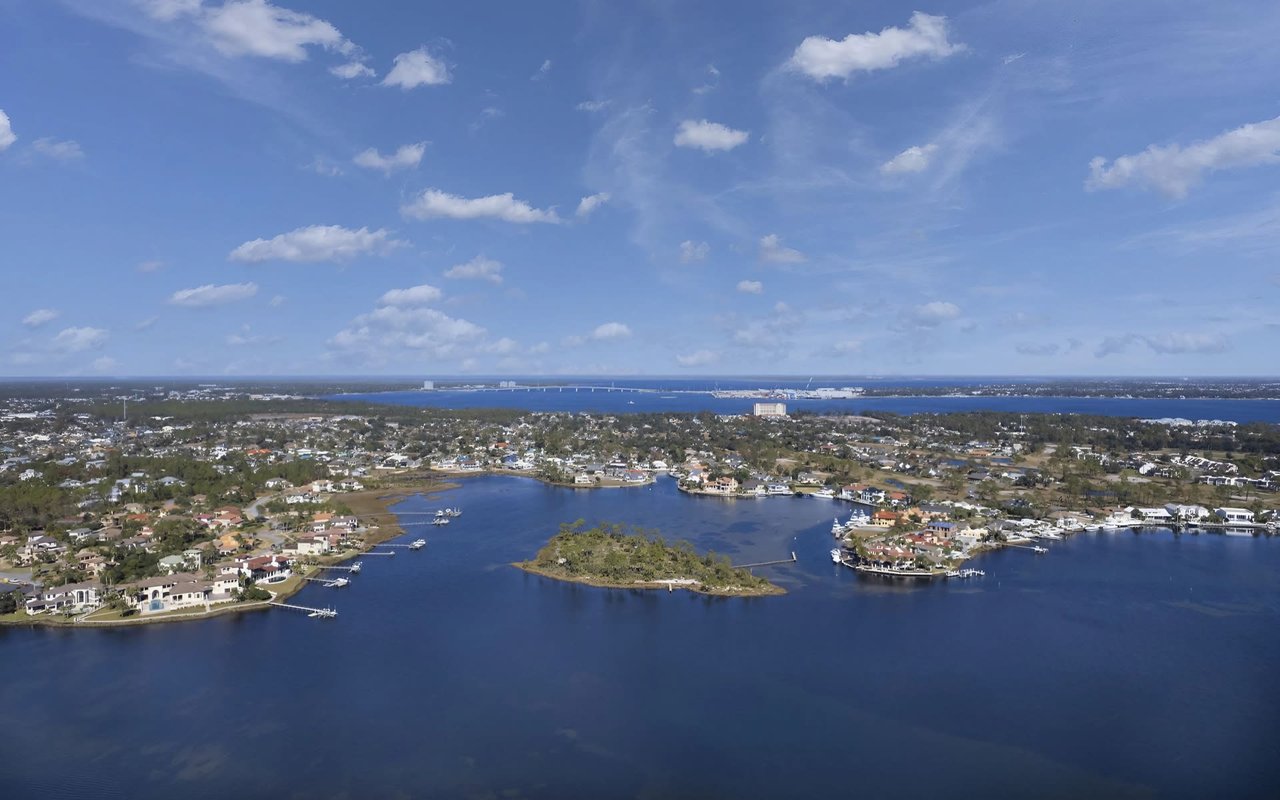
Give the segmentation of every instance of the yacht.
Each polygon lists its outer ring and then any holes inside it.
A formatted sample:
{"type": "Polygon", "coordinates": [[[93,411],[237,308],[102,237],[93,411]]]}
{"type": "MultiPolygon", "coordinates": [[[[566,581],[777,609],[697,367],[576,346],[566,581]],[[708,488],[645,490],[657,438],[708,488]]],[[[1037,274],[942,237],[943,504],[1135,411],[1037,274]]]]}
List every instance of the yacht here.
{"type": "Polygon", "coordinates": [[[426,540],[419,538],[411,543],[409,546],[409,549],[414,550],[418,550],[422,548],[426,545],[426,540]]]}
{"type": "Polygon", "coordinates": [[[833,548],[830,553],[833,563],[839,564],[842,563],[842,553],[840,548],[833,548]]]}
{"type": "Polygon", "coordinates": [[[845,532],[845,526],[837,519],[833,520],[831,531],[834,536],[842,536],[845,532]]]}
{"type": "Polygon", "coordinates": [[[811,493],[811,497],[826,499],[834,499],[836,495],[833,489],[827,488],[823,488],[811,493]]]}
{"type": "Polygon", "coordinates": [[[432,520],[431,524],[438,526],[447,525],[450,523],[450,519],[446,517],[442,516],[438,516],[432,520]]]}

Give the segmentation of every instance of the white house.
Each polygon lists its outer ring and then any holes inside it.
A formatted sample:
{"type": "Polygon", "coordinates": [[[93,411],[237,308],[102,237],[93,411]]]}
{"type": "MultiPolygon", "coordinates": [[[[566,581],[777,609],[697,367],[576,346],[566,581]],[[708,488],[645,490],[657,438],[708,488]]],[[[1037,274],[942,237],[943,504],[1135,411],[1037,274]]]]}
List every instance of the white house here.
{"type": "Polygon", "coordinates": [[[1215,515],[1221,520],[1230,523],[1254,523],[1254,513],[1248,509],[1229,507],[1221,507],[1215,509],[1215,515]]]}

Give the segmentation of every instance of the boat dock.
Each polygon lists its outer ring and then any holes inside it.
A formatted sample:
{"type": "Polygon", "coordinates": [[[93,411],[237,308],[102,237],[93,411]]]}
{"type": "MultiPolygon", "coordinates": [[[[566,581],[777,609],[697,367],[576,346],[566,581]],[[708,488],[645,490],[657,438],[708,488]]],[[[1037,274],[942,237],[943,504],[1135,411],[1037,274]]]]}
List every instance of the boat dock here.
{"type": "Polygon", "coordinates": [[[316,582],[327,588],[341,588],[350,584],[350,580],[344,577],[330,578],[303,576],[303,580],[312,582],[316,582]]]}
{"type": "MultiPolygon", "coordinates": [[[[411,543],[382,543],[377,546],[391,548],[400,548],[412,550],[417,550],[422,548],[427,542],[421,538],[411,543]]],[[[378,553],[372,553],[376,555],[378,553]]]]}
{"type": "Polygon", "coordinates": [[[1040,546],[1035,546],[1016,544],[1005,542],[1002,546],[1007,547],[1030,550],[1038,554],[1044,554],[1049,552],[1047,548],[1040,546]]]}
{"type": "Polygon", "coordinates": [[[396,551],[371,551],[363,554],[363,556],[393,556],[397,555],[396,551]]]}
{"type": "Polygon", "coordinates": [[[328,570],[345,571],[352,574],[358,574],[361,570],[362,562],[357,562],[350,565],[320,565],[316,566],[316,569],[323,570],[328,570]]]}
{"type": "Polygon", "coordinates": [[[732,565],[732,569],[747,569],[757,567],[786,564],[793,563],[797,561],[796,553],[792,550],[790,559],[784,559],[761,562],[737,565],[732,565]]]}
{"type": "Polygon", "coordinates": [[[276,607],[286,608],[300,611],[307,612],[309,617],[318,618],[337,618],[337,611],[331,608],[315,608],[274,601],[270,601],[268,605],[276,607]]]}

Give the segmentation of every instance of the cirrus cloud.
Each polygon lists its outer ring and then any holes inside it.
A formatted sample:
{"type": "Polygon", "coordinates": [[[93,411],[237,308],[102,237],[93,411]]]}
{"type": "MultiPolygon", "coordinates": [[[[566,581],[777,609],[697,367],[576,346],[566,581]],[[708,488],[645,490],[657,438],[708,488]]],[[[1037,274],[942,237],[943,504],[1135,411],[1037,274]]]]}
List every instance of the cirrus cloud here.
{"type": "Polygon", "coordinates": [[[256,295],[258,291],[257,283],[249,283],[217,285],[208,284],[192,288],[179,290],[173,293],[168,300],[169,304],[187,307],[210,307],[244,301],[256,295]]]}
{"type": "Polygon", "coordinates": [[[60,316],[60,312],[54,309],[40,308],[32,311],[22,319],[22,324],[27,327],[32,328],[40,327],[57,318],[60,316]]]}
{"type": "Polygon", "coordinates": [[[762,293],[763,289],[763,283],[759,281],[749,280],[742,280],[737,283],[736,288],[738,292],[758,295],[762,293]]]}
{"type": "Polygon", "coordinates": [[[923,146],[911,146],[880,166],[880,173],[887,175],[921,172],[928,167],[931,160],[938,150],[938,144],[928,144],[923,146]]]}

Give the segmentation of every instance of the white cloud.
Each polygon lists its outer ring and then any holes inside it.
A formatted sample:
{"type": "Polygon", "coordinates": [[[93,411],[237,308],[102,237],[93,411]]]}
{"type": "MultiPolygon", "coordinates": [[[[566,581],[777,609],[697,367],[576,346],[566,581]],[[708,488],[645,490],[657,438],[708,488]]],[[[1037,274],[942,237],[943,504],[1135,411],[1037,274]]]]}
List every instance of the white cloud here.
{"type": "Polygon", "coordinates": [[[390,233],[386,228],[370,232],[367,227],[354,230],[335,225],[329,226],[316,225],[296,229],[290,232],[278,235],[269,240],[261,238],[246,242],[234,249],[229,256],[231,260],[250,263],[274,260],[297,262],[345,261],[363,255],[373,254],[384,255],[407,243],[390,238],[390,233]]]}
{"type": "Polygon", "coordinates": [[[258,288],[256,283],[250,283],[218,285],[208,284],[193,288],[184,289],[174,292],[167,301],[171,304],[188,307],[209,307],[244,301],[256,295],[258,288]]]}
{"type": "Polygon", "coordinates": [[[1207,140],[1196,142],[1184,148],[1176,144],[1166,146],[1152,145],[1139,154],[1120,156],[1109,163],[1101,156],[1091,159],[1089,176],[1085,185],[1088,190],[1112,189],[1132,184],[1155,189],[1171,197],[1182,198],[1200,181],[1204,173],[1227,169],[1280,163],[1280,116],[1263,122],[1247,124],[1207,140]]]}
{"type": "Polygon", "coordinates": [[[680,244],[680,260],[684,263],[700,262],[705,260],[709,254],[710,250],[709,243],[702,241],[698,241],[686,240],[680,244]]]}
{"type": "Polygon", "coordinates": [[[759,244],[759,258],[763,261],[772,263],[791,264],[804,262],[807,258],[800,251],[782,246],[779,235],[770,234],[761,238],[759,244]]]}
{"type": "Polygon", "coordinates": [[[576,213],[578,217],[584,218],[588,216],[598,208],[608,202],[610,198],[610,194],[605,192],[595,194],[583,197],[578,205],[576,213]]]}
{"type": "Polygon", "coordinates": [[[102,346],[109,337],[109,332],[104,329],[89,327],[69,327],[59,332],[52,340],[52,347],[60,352],[73,353],[102,346]]]}
{"type": "Polygon", "coordinates": [[[673,141],[676,146],[701,149],[705,152],[724,151],[731,150],[745,143],[749,137],[749,132],[733,129],[718,123],[705,120],[685,120],[681,122],[673,141]]]}
{"type": "Polygon", "coordinates": [[[495,284],[501,284],[503,280],[501,273],[503,266],[500,262],[481,256],[477,256],[466,263],[455,265],[444,273],[445,277],[455,279],[468,279],[485,280],[495,284]]]}
{"type": "Polygon", "coordinates": [[[575,106],[576,110],[587,112],[597,112],[603,110],[611,105],[611,100],[603,99],[605,100],[593,100],[580,102],[575,106]]]}
{"type": "Polygon", "coordinates": [[[153,18],[167,22],[180,16],[195,14],[201,10],[203,0],[138,0],[138,4],[153,18]]]}
{"type": "Polygon", "coordinates": [[[406,350],[436,358],[465,357],[481,344],[486,334],[485,329],[466,320],[451,317],[436,309],[418,306],[412,307],[382,305],[371,312],[357,316],[350,325],[337,333],[328,343],[337,350],[379,359],[396,350],[406,350]]]}
{"type": "Polygon", "coordinates": [[[536,81],[544,79],[550,71],[552,67],[552,62],[550,59],[546,59],[535,74],[530,79],[536,81]]]}
{"type": "Polygon", "coordinates": [[[425,85],[430,86],[448,84],[451,80],[448,66],[441,60],[431,55],[424,45],[414,50],[395,56],[393,67],[383,79],[382,84],[388,86],[398,86],[405,90],[425,85]]]}
{"type": "Polygon", "coordinates": [[[138,263],[135,268],[137,271],[144,274],[157,272],[161,270],[167,265],[165,261],[157,259],[152,259],[138,263]]]}
{"type": "Polygon", "coordinates": [[[357,61],[353,61],[341,65],[330,68],[329,72],[337,77],[349,80],[364,77],[372,78],[376,76],[376,71],[365,64],[357,61]]]}
{"type": "Polygon", "coordinates": [[[343,169],[336,163],[322,156],[318,156],[304,168],[326,177],[335,177],[344,174],[343,169]]]}
{"type": "Polygon", "coordinates": [[[73,140],[59,141],[43,136],[32,143],[32,149],[41,155],[61,161],[68,161],[82,158],[84,154],[79,144],[73,140]]]}
{"type": "Polygon", "coordinates": [[[906,28],[888,27],[877,33],[850,34],[839,41],[820,36],[809,36],[798,46],[788,64],[815,80],[822,81],[835,77],[847,79],[855,72],[867,72],[894,67],[904,60],[919,57],[941,59],[962,50],[965,46],[948,42],[948,25],[946,17],[914,12],[906,28]]]}
{"type": "Polygon", "coordinates": [[[4,111],[0,109],[0,151],[5,150],[15,142],[18,137],[13,133],[10,119],[4,111]]]}
{"type": "Polygon", "coordinates": [[[622,323],[616,322],[609,322],[600,325],[595,328],[590,335],[591,339],[600,341],[615,340],[630,337],[632,332],[628,326],[622,323]]]}
{"type": "Polygon", "coordinates": [[[758,295],[763,292],[763,283],[759,281],[749,280],[742,280],[737,283],[736,288],[738,292],[758,295]]]}
{"type": "Polygon", "coordinates": [[[284,305],[286,301],[286,297],[282,295],[275,295],[269,300],[269,305],[274,308],[280,307],[284,305]]]}
{"type": "Polygon", "coordinates": [[[465,198],[435,189],[427,189],[411,202],[401,206],[401,214],[421,220],[439,217],[458,219],[494,218],[513,223],[556,223],[561,221],[553,209],[539,210],[507,193],[476,198],[465,198]]]}
{"type": "Polygon", "coordinates": [[[383,294],[379,300],[379,304],[384,306],[407,307],[427,305],[440,299],[443,295],[440,289],[430,285],[424,284],[404,289],[392,289],[383,294]]]}
{"type": "Polygon", "coordinates": [[[880,172],[886,175],[921,172],[929,166],[930,161],[939,148],[937,144],[928,144],[923,146],[911,146],[880,166],[880,172]]]}
{"type": "Polygon", "coordinates": [[[232,0],[219,7],[205,7],[201,22],[217,49],[229,56],[250,55],[296,63],[308,59],[307,46],[316,45],[342,53],[350,53],[354,48],[331,23],[308,14],[274,6],[264,0],[232,0]]]}
{"type": "Polygon", "coordinates": [[[387,174],[398,169],[414,168],[419,165],[424,154],[427,142],[420,142],[400,146],[394,153],[385,156],[373,148],[367,149],[356,155],[353,160],[356,165],[366,168],[380,170],[387,174]]]}
{"type": "Polygon", "coordinates": [[[675,359],[678,364],[683,367],[695,367],[708,365],[717,361],[719,357],[718,353],[706,349],[702,349],[687,354],[677,355],[675,359]]]}
{"type": "Polygon", "coordinates": [[[61,314],[57,310],[45,308],[41,308],[32,311],[22,319],[22,324],[28,327],[33,328],[39,327],[57,318],[61,314]]]}
{"type": "Polygon", "coordinates": [[[960,308],[953,303],[942,301],[934,301],[913,307],[910,311],[909,318],[919,327],[935,327],[943,322],[957,318],[960,314],[960,308]]]}

